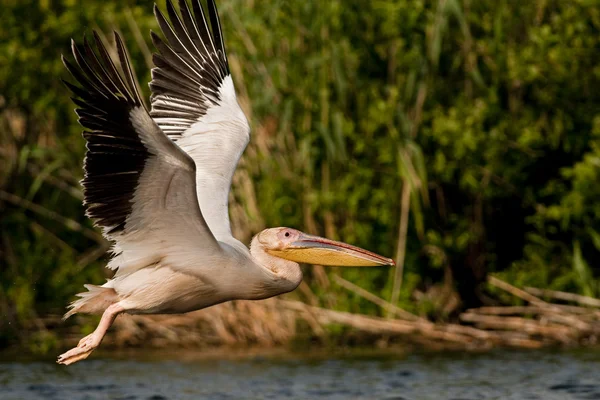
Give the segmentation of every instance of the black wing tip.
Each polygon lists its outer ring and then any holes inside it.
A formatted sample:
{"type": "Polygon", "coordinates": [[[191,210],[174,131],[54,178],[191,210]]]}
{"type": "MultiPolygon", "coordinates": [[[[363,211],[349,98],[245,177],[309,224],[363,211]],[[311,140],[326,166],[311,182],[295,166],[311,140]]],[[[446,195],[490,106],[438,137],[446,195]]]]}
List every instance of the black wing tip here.
{"type": "Polygon", "coordinates": [[[78,44],[71,38],[72,57],[61,54],[61,60],[75,81],[71,83],[64,79],[60,79],[72,93],[80,123],[83,127],[87,150],[84,165],[85,178],[82,182],[87,215],[95,220],[95,225],[103,227],[106,235],[113,235],[124,229],[126,220],[131,211],[133,197],[138,184],[139,176],[144,169],[149,152],[131,121],[131,112],[142,104],[124,43],[119,33],[113,32],[120,59],[120,66],[115,65],[97,31],[93,31],[94,40],[89,40],[84,34],[83,43],[78,44]],[[136,171],[135,175],[122,176],[122,171],[136,171]]]}
{"type": "Polygon", "coordinates": [[[209,17],[214,38],[222,38],[222,33],[220,24],[220,20],[218,10],[216,4],[213,0],[207,0],[208,11],[209,13],[209,17]]]}
{"type": "Polygon", "coordinates": [[[68,58],[63,55],[61,55],[61,59],[65,67],[74,78],[77,79],[78,69],[68,58]]]}
{"type": "Polygon", "coordinates": [[[121,95],[128,102],[130,107],[142,105],[143,101],[135,83],[135,79],[127,50],[119,31],[113,30],[113,34],[119,60],[119,66],[115,65],[108,52],[105,44],[97,30],[92,31],[94,39],[92,43],[85,34],[83,38],[83,43],[79,44],[71,37],[70,45],[73,58],[61,54],[61,60],[65,67],[78,84],[77,86],[65,81],[68,87],[76,96],[90,99],[99,96],[106,98],[121,95]],[[121,75],[125,75],[126,79],[122,80],[121,75]],[[100,53],[100,59],[96,58],[100,53]]]}
{"type": "Polygon", "coordinates": [[[71,46],[71,51],[74,57],[76,54],[77,50],[77,46],[76,41],[72,38],[71,37],[70,48],[71,46]]]}
{"type": "Polygon", "coordinates": [[[66,89],[70,91],[74,97],[70,97],[73,102],[77,105],[77,100],[75,99],[81,98],[81,94],[78,87],[75,85],[64,79],[60,79],[63,84],[65,85],[66,89]]]}
{"type": "Polygon", "coordinates": [[[93,36],[96,43],[101,43],[102,41],[102,40],[98,32],[99,31],[93,30],[92,33],[93,31],[93,36]]]}
{"type": "Polygon", "coordinates": [[[72,92],[75,94],[74,90],[73,92],[74,85],[68,81],[64,79],[60,78],[61,82],[72,92]]]}
{"type": "Polygon", "coordinates": [[[118,44],[122,44],[122,40],[121,36],[117,30],[114,30],[112,31],[115,42],[118,47],[120,45],[118,44]]]}
{"type": "MultiPolygon", "coordinates": [[[[82,45],[79,46],[74,38],[70,38],[70,45],[73,56],[75,57],[78,55],[83,56],[83,54],[80,50],[81,46],[85,49],[93,52],[93,46],[88,38],[87,34],[85,33],[83,34],[82,45]]],[[[96,30],[92,30],[92,34],[94,39],[94,44],[98,47],[106,48],[103,41],[96,30]]],[[[66,58],[61,52],[61,59],[65,64],[66,58]]]]}
{"type": "Polygon", "coordinates": [[[150,30],[150,33],[151,39],[156,48],[157,46],[158,48],[157,43],[162,45],[163,41],[162,38],[155,32],[152,30],[150,30]]]}
{"type": "Polygon", "coordinates": [[[176,10],[171,0],[166,0],[167,13],[168,12],[176,12],[176,10]]]}
{"type": "Polygon", "coordinates": [[[211,11],[211,9],[215,11],[217,11],[216,2],[215,4],[214,0],[207,0],[207,6],[209,7],[209,11],[211,11]]]}
{"type": "Polygon", "coordinates": [[[154,67],[150,84],[152,94],[151,101],[154,107],[155,100],[161,96],[197,103],[197,109],[192,113],[183,105],[171,104],[172,110],[179,117],[190,112],[190,122],[205,114],[208,108],[220,100],[220,89],[226,77],[230,75],[228,61],[225,52],[219,17],[215,1],[209,0],[206,4],[201,0],[192,0],[191,4],[186,0],[166,0],[166,9],[162,12],[156,3],[153,9],[163,36],[151,31],[151,38],[156,50],[153,55],[154,67]]]}
{"type": "Polygon", "coordinates": [[[115,44],[116,44],[118,50],[121,48],[126,49],[126,48],[122,35],[117,30],[113,30],[112,32],[115,44]]]}
{"type": "Polygon", "coordinates": [[[160,26],[161,20],[166,23],[167,23],[167,19],[166,18],[156,3],[155,2],[153,10],[155,17],[159,23],[160,26]]]}
{"type": "MultiPolygon", "coordinates": [[[[207,0],[208,15],[206,15],[201,0],[192,0],[193,15],[189,14],[195,25],[194,29],[196,33],[201,39],[208,54],[204,54],[203,57],[210,59],[212,54],[217,56],[218,64],[218,68],[223,70],[225,77],[229,72],[229,68],[226,50],[224,45],[221,24],[215,0],[207,0]],[[202,31],[206,32],[207,36],[203,36],[202,31]],[[223,56],[218,56],[220,52],[223,56]]],[[[153,7],[155,16],[161,30],[167,37],[167,42],[171,48],[172,44],[168,37],[177,34],[173,30],[176,25],[185,31],[188,35],[190,34],[189,27],[182,23],[180,19],[183,7],[189,11],[189,5],[186,0],[178,0],[179,13],[174,5],[172,0],[166,0],[166,6],[169,19],[165,16],[158,5],[155,2],[153,7]],[[165,33],[165,28],[171,31],[165,33]]],[[[162,44],[164,42],[157,34],[150,33],[156,48],[156,41],[162,44]]]]}
{"type": "Polygon", "coordinates": [[[209,8],[210,11],[211,7],[214,11],[218,11],[217,10],[216,4],[214,0],[207,0],[207,4],[209,8]]]}

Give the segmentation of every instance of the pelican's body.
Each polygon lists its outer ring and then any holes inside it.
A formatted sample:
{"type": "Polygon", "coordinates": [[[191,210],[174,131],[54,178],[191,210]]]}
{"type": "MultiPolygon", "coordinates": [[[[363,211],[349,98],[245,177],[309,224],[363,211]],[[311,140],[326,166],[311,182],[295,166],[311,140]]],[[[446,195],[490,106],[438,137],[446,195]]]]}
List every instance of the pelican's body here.
{"type": "MultiPolygon", "coordinates": [[[[120,304],[128,313],[139,314],[153,314],[184,313],[204,308],[230,300],[257,300],[271,297],[294,290],[302,281],[302,272],[298,264],[271,256],[262,251],[255,251],[262,248],[255,244],[253,254],[239,241],[235,247],[224,243],[219,243],[223,251],[209,258],[202,251],[200,247],[196,248],[197,254],[190,254],[190,269],[201,270],[205,278],[192,274],[181,272],[159,263],[140,268],[131,273],[119,274],[119,269],[114,277],[101,287],[93,287],[102,296],[115,295],[120,299],[120,304]]],[[[258,241],[258,235],[253,241],[258,241]]]]}
{"type": "Polygon", "coordinates": [[[170,23],[155,7],[156,16],[167,42],[151,33],[158,52],[153,56],[151,111],[147,110],[140,96],[125,48],[119,36],[114,34],[121,67],[114,64],[99,37],[95,34],[96,50],[85,40],[83,46],[72,45],[76,66],[63,58],[66,67],[81,86],[65,83],[73,91],[88,148],[84,165],[85,177],[82,182],[87,213],[114,243],[113,256],[107,267],[116,271],[114,277],[102,286],[86,285],[88,291],[80,294],[65,317],[78,313],[102,313],[101,321],[94,332],[81,340],[78,346],[60,356],[58,363],[69,364],[84,359],[97,347],[119,313],[140,314],[183,313],[238,299],[258,300],[293,291],[303,279],[299,262],[347,266],[394,265],[392,260],[353,246],[306,234],[290,228],[275,228],[264,230],[253,238],[250,249],[232,236],[228,217],[228,197],[233,173],[250,137],[249,125],[237,102],[225,52],[218,16],[213,0],[207,0],[210,28],[199,0],[193,0],[191,10],[186,0],[179,0],[179,14],[167,0],[170,23]]]}

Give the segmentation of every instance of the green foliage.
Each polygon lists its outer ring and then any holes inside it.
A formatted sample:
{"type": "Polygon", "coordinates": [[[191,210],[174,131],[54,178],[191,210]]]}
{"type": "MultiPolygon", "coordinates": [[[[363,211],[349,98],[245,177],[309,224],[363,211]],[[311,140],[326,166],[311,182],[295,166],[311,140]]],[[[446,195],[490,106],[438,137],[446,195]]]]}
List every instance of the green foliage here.
{"type": "MultiPolygon", "coordinates": [[[[585,0],[475,1],[380,0],[276,1],[222,0],[218,3],[239,100],[251,120],[253,138],[236,178],[231,199],[234,231],[245,240],[265,226],[291,226],[353,243],[390,256],[397,251],[402,185],[411,185],[404,283],[398,303],[409,310],[438,315],[428,294],[416,303],[414,293],[426,293],[443,284],[456,287],[465,305],[476,303],[478,288],[488,272],[498,273],[516,285],[544,286],[598,296],[600,248],[600,94],[600,10],[585,0]]],[[[78,187],[84,146],[68,94],[59,80],[66,77],[59,54],[69,54],[69,40],[98,29],[108,37],[113,28],[123,32],[144,91],[151,66],[149,29],[157,30],[149,2],[71,1],[7,1],[3,5],[3,26],[0,33],[0,306],[7,317],[0,324],[0,333],[39,314],[58,313],[85,282],[102,282],[105,246],[84,216],[78,187]]],[[[325,284],[317,269],[307,269],[307,280],[320,303],[346,310],[379,313],[380,309],[341,288],[325,284]]],[[[387,299],[391,298],[393,270],[357,270],[332,271],[387,299]]]]}

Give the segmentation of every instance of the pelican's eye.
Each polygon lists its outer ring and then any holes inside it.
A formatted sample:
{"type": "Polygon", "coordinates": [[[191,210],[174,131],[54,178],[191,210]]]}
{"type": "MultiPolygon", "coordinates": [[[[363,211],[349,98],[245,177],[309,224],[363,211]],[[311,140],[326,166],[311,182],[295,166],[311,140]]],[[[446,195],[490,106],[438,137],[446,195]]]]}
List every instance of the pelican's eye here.
{"type": "Polygon", "coordinates": [[[289,243],[295,240],[297,236],[297,234],[294,230],[290,229],[284,229],[278,233],[279,240],[281,240],[283,244],[284,243],[289,243]]]}

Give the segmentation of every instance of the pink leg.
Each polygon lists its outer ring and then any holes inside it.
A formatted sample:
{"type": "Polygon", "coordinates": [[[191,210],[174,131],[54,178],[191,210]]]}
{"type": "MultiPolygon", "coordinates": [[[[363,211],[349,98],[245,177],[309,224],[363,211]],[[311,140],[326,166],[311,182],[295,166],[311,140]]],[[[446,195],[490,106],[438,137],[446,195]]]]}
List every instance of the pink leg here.
{"type": "Polygon", "coordinates": [[[66,352],[58,357],[57,363],[67,365],[77,362],[86,358],[99,346],[107,331],[119,314],[125,310],[117,303],[111,305],[105,310],[97,327],[93,333],[80,340],[78,346],[66,352]]]}

